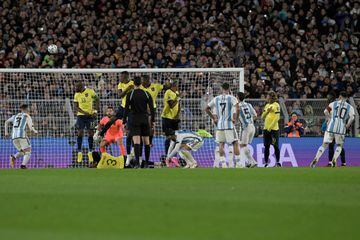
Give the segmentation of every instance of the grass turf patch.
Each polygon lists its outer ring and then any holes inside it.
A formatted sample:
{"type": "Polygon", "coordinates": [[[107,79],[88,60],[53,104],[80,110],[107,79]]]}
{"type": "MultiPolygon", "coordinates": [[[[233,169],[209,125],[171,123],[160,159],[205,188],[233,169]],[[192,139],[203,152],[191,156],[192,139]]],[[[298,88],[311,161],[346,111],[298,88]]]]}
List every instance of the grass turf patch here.
{"type": "Polygon", "coordinates": [[[0,239],[68,239],[86,240],[99,239],[268,239],[355,239],[360,237],[356,228],[360,209],[360,168],[274,168],[268,169],[187,169],[104,170],[88,169],[30,169],[25,171],[15,170],[0,170],[0,239]]]}

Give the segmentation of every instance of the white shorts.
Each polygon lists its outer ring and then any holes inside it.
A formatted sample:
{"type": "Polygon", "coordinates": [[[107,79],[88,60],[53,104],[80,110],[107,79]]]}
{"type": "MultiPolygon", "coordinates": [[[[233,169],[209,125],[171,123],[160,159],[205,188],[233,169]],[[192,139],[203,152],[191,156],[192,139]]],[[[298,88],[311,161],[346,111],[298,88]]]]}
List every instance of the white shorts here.
{"type": "Polygon", "coordinates": [[[31,147],[30,142],[28,138],[15,138],[17,139],[13,139],[13,144],[18,151],[24,150],[29,148],[31,147]]]}
{"type": "Polygon", "coordinates": [[[240,139],[240,144],[244,144],[245,145],[251,144],[252,141],[254,137],[255,133],[255,126],[252,124],[250,124],[244,128],[241,128],[240,131],[240,136],[239,141],[240,139]]]}
{"type": "Polygon", "coordinates": [[[336,144],[343,144],[345,139],[345,135],[338,134],[329,132],[326,131],[324,135],[324,137],[323,142],[326,143],[332,143],[335,137],[335,139],[336,144]]]}
{"type": "Polygon", "coordinates": [[[186,144],[192,151],[196,151],[205,143],[202,141],[196,141],[186,144]]]}
{"type": "Polygon", "coordinates": [[[236,141],[238,140],[238,136],[236,130],[237,129],[231,129],[227,130],[217,130],[216,133],[216,142],[219,143],[223,143],[232,144],[236,141]]]}

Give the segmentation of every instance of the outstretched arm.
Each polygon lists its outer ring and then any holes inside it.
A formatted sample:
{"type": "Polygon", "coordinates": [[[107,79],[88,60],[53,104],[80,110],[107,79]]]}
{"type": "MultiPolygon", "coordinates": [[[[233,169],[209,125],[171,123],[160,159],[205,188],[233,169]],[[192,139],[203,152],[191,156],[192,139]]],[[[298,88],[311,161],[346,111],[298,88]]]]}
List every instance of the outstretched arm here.
{"type": "Polygon", "coordinates": [[[5,137],[8,137],[9,136],[8,131],[8,125],[11,123],[13,123],[15,116],[12,116],[12,117],[5,121],[4,128],[5,126],[5,137]]]}
{"type": "Polygon", "coordinates": [[[33,122],[31,117],[29,116],[31,115],[27,115],[27,117],[26,122],[27,120],[27,125],[32,132],[37,133],[39,132],[33,127],[33,122]]]}

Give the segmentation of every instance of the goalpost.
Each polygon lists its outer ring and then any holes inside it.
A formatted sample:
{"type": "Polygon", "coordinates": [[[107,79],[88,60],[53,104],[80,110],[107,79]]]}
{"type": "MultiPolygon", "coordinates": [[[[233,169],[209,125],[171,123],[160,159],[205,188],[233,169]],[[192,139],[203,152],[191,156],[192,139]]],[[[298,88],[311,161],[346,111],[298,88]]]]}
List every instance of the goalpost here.
{"type": "MultiPolygon", "coordinates": [[[[36,135],[29,135],[33,150],[29,166],[35,168],[62,168],[78,166],[76,162],[76,136],[75,121],[76,115],[73,110],[73,97],[75,93],[74,86],[76,82],[83,81],[88,88],[93,88],[100,98],[100,110],[96,119],[97,123],[104,116],[107,106],[112,106],[116,108],[120,105],[117,86],[120,81],[120,74],[125,71],[129,72],[130,77],[148,75],[152,81],[163,84],[168,81],[178,80],[179,84],[179,90],[181,98],[181,118],[180,128],[195,131],[204,129],[214,135],[214,127],[210,119],[203,110],[211,99],[220,93],[220,85],[225,82],[230,84],[233,93],[244,90],[244,68],[183,68],[149,69],[144,68],[140,69],[0,69],[0,108],[2,112],[0,116],[0,168],[9,168],[9,156],[17,151],[12,145],[11,140],[4,138],[4,122],[13,115],[17,113],[20,104],[27,103],[30,107],[30,113],[33,119],[35,128],[40,132],[36,135]]],[[[164,90],[158,95],[155,130],[155,140],[151,152],[151,161],[156,162],[160,160],[161,155],[165,154],[161,125],[161,113],[163,106],[163,100],[164,90]]],[[[193,154],[201,167],[209,167],[213,166],[215,144],[214,137],[204,138],[205,145],[193,154]]],[[[120,154],[117,147],[112,147],[112,154],[116,156],[120,154]]],[[[84,156],[86,156],[87,146],[87,141],[83,140],[83,147],[84,156]]],[[[83,165],[86,166],[86,159],[83,165]]]]}

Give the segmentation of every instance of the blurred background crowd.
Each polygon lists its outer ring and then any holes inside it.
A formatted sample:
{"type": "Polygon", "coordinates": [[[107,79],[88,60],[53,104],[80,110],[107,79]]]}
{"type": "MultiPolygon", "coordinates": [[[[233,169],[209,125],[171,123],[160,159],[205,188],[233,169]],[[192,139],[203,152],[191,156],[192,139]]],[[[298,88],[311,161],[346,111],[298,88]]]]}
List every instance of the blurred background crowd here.
{"type": "Polygon", "coordinates": [[[260,98],[270,89],[275,90],[286,98],[324,98],[330,90],[346,90],[351,96],[359,91],[360,62],[359,53],[359,24],[360,5],[358,1],[335,0],[227,0],[137,0],[83,0],[79,1],[59,0],[18,1],[4,0],[0,2],[0,67],[53,68],[138,68],[201,67],[245,67],[246,89],[250,98],[260,98]],[[59,50],[58,54],[52,55],[47,52],[48,44],[56,44],[59,50]]]}

